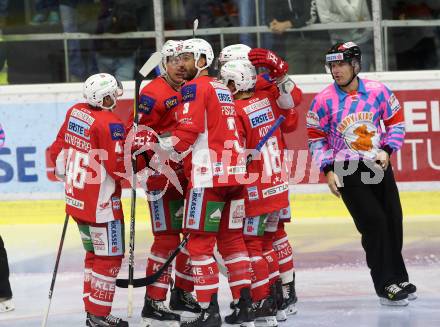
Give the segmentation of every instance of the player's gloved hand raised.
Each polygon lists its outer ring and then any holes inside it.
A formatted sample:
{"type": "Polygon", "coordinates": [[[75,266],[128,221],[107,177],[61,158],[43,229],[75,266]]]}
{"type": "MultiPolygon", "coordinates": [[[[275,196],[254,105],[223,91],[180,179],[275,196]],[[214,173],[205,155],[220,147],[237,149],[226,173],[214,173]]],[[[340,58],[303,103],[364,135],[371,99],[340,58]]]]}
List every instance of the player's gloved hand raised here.
{"type": "Polygon", "coordinates": [[[277,55],[273,52],[269,50],[261,48],[254,48],[249,52],[248,57],[252,64],[256,67],[264,67],[268,69],[270,77],[275,78],[280,77],[284,75],[288,72],[288,63],[282,59],[277,55]]]}

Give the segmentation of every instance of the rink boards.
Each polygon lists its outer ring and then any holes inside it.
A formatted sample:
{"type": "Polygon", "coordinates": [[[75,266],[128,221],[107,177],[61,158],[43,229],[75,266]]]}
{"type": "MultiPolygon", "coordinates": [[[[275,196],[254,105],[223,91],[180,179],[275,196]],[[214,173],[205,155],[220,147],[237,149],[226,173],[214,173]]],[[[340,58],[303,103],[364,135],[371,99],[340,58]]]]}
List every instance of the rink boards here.
{"type": "MultiPolygon", "coordinates": [[[[67,109],[73,104],[83,100],[81,92],[82,84],[50,84],[46,85],[21,85],[0,87],[0,123],[5,134],[5,139],[0,141],[0,200],[61,199],[63,187],[61,183],[52,181],[51,164],[47,159],[46,150],[55,138],[57,131],[63,120],[67,109]]],[[[416,72],[369,73],[362,76],[382,81],[394,91],[404,110],[407,132],[402,150],[392,156],[392,160],[397,180],[401,182],[413,182],[414,186],[407,190],[421,190],[420,182],[431,182],[440,180],[440,134],[440,71],[424,71],[423,74],[416,72]]],[[[292,77],[304,92],[303,102],[298,106],[299,120],[298,129],[287,137],[288,146],[292,153],[293,166],[290,185],[300,184],[313,187],[324,180],[317,169],[313,169],[307,147],[305,116],[313,96],[331,82],[330,75],[293,75],[292,77]]],[[[128,121],[133,109],[133,82],[126,82],[124,86],[125,92],[118,104],[117,112],[123,120],[128,121]]]]}

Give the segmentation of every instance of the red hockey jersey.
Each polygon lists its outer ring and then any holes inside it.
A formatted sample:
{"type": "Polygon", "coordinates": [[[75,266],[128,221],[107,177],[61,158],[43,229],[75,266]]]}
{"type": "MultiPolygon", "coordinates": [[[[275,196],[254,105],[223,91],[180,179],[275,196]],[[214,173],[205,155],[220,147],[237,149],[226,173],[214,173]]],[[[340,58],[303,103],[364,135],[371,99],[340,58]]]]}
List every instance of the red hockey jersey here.
{"type": "Polygon", "coordinates": [[[65,173],[65,189],[66,213],[83,221],[94,223],[102,223],[110,221],[123,219],[122,207],[120,198],[121,194],[121,175],[125,172],[124,163],[124,152],[125,132],[123,123],[112,111],[96,109],[85,103],[79,103],[69,109],[64,122],[59,131],[56,139],[50,148],[50,155],[52,160],[57,162],[57,170],[65,173]]]}
{"type": "MultiPolygon", "coordinates": [[[[141,90],[139,98],[139,126],[147,126],[154,130],[159,135],[163,133],[173,131],[176,125],[176,111],[178,106],[181,102],[181,93],[175,90],[167,83],[163,77],[157,77],[148,84],[141,90]]],[[[156,172],[147,179],[147,186],[148,190],[162,190],[168,182],[168,177],[160,173],[156,172]]],[[[187,182],[183,170],[183,163],[177,163],[170,160],[168,164],[175,172],[181,184],[187,182]]],[[[144,132],[144,138],[148,137],[144,132]]],[[[147,153],[151,156],[155,153],[147,153]]],[[[143,134],[140,134],[141,139],[143,134]]]]}
{"type": "MultiPolygon", "coordinates": [[[[279,210],[289,205],[288,192],[288,177],[284,160],[284,144],[281,130],[277,129],[262,148],[259,158],[254,158],[246,169],[248,169],[249,179],[245,186],[247,191],[246,204],[245,202],[246,216],[255,216],[279,210]]],[[[277,106],[276,99],[271,92],[259,90],[258,89],[250,99],[235,100],[235,104],[239,121],[239,130],[241,137],[246,139],[246,149],[255,149],[260,140],[266,135],[268,131],[280,114],[286,111],[291,111],[281,109],[277,106]]]]}
{"type": "Polygon", "coordinates": [[[184,159],[185,173],[189,180],[189,188],[202,187],[215,187],[240,185],[246,173],[245,156],[240,154],[243,150],[236,127],[236,114],[234,102],[232,95],[227,87],[213,77],[202,76],[186,84],[181,90],[183,103],[178,112],[178,124],[172,135],[180,139],[174,148],[181,153],[192,147],[192,153],[184,159]]]}

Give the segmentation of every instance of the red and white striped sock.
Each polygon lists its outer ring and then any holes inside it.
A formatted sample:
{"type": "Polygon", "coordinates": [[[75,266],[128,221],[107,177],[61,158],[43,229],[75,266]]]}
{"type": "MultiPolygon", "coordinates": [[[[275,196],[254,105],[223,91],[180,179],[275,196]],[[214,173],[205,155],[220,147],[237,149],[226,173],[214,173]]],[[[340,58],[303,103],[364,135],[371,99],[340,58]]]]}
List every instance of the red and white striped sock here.
{"type": "Polygon", "coordinates": [[[87,251],[86,253],[85,262],[84,273],[83,294],[83,298],[85,309],[89,304],[89,297],[91,293],[91,286],[92,270],[95,256],[96,255],[92,252],[87,251]]]}
{"type": "Polygon", "coordinates": [[[188,254],[187,249],[183,248],[176,258],[175,279],[175,286],[187,292],[192,292],[194,289],[194,283],[192,274],[191,269],[191,261],[188,254]]]}
{"type": "MultiPolygon", "coordinates": [[[[171,276],[172,268],[171,264],[153,284],[147,286],[146,291],[146,295],[150,298],[157,301],[162,301],[166,299],[166,295],[168,290],[171,276]]],[[[148,276],[158,271],[166,261],[168,257],[168,253],[158,252],[153,253],[149,254],[146,269],[146,275],[148,276]]]]}
{"type": "Polygon", "coordinates": [[[249,257],[247,252],[240,252],[223,259],[228,272],[228,280],[232,295],[234,300],[238,300],[240,297],[240,290],[243,288],[250,288],[251,284],[251,265],[249,257]]]}
{"type": "Polygon", "coordinates": [[[116,278],[120,269],[122,257],[103,257],[95,256],[93,268],[91,275],[91,293],[89,297],[88,305],[86,311],[94,315],[101,316],[106,316],[110,313],[116,286],[116,278]]]}
{"type": "Polygon", "coordinates": [[[269,268],[266,260],[261,256],[255,256],[250,258],[252,267],[251,276],[252,280],[251,289],[251,294],[253,302],[257,302],[267,297],[269,293],[269,268]]]}
{"type": "Polygon", "coordinates": [[[192,271],[194,282],[194,288],[196,292],[197,300],[201,305],[203,304],[210,303],[212,295],[218,293],[219,281],[219,272],[217,264],[212,256],[200,256],[198,257],[191,257],[192,271]]]}
{"type": "Polygon", "coordinates": [[[284,285],[293,281],[293,272],[295,271],[293,257],[293,251],[287,235],[284,229],[284,224],[280,223],[277,231],[275,235],[275,239],[273,243],[273,246],[278,258],[280,277],[284,285]]]}

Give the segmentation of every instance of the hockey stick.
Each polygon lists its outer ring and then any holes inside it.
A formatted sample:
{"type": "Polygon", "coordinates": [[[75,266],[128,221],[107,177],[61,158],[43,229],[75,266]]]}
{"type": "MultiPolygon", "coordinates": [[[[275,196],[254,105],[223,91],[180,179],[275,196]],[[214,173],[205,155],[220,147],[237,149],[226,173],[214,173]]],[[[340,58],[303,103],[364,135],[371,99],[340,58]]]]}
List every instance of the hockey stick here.
{"type": "MultiPolygon", "coordinates": [[[[166,270],[177,255],[185,246],[189,238],[189,234],[186,234],[179,245],[173,252],[170,256],[156,272],[148,276],[141,278],[133,280],[133,287],[137,288],[140,287],[144,287],[152,284],[158,280],[165,270],[166,270]]],[[[128,288],[128,279],[116,279],[116,286],[123,288],[128,288]]]]}
{"type": "Polygon", "coordinates": [[[46,327],[49,312],[55,284],[58,268],[62,250],[66,232],[67,227],[69,218],[69,214],[66,214],[64,224],[60,241],[59,245],[53,273],[52,279],[49,291],[48,300],[48,304],[44,313],[43,321],[42,323],[42,327],[46,327]]]}
{"type": "MultiPolygon", "coordinates": [[[[133,287],[144,287],[151,284],[155,282],[169,266],[174,259],[181,250],[186,244],[188,240],[189,234],[186,234],[179,245],[170,256],[166,261],[159,269],[158,271],[151,275],[138,279],[133,280],[133,287]]],[[[255,151],[260,152],[262,147],[278,128],[285,119],[285,117],[281,115],[270,128],[267,133],[260,141],[257,145],[255,151]]],[[[129,287],[129,280],[125,279],[116,279],[116,286],[121,288],[125,288],[129,287]]],[[[249,154],[247,158],[247,165],[252,161],[253,155],[249,154]]]]}
{"type": "MultiPolygon", "coordinates": [[[[137,166],[137,157],[132,160],[133,173],[132,178],[131,206],[130,221],[129,261],[128,274],[129,275],[128,282],[128,305],[127,309],[128,313],[128,317],[131,317],[133,312],[133,291],[134,269],[134,259],[135,237],[135,219],[136,197],[136,188],[137,182],[135,170],[137,166]]],[[[143,79],[159,64],[162,59],[162,56],[160,52],[154,52],[142,67],[136,77],[135,82],[134,112],[134,117],[133,128],[136,135],[138,124],[139,94],[141,84],[143,79]]]]}
{"type": "Polygon", "coordinates": [[[280,115],[275,122],[268,131],[266,135],[260,140],[256,147],[254,151],[247,156],[246,165],[249,165],[250,163],[258,152],[260,152],[263,146],[278,128],[286,118],[282,115],[280,115]]]}
{"type": "Polygon", "coordinates": [[[193,23],[193,38],[195,38],[195,33],[198,27],[199,22],[197,18],[196,18],[193,23]]]}

